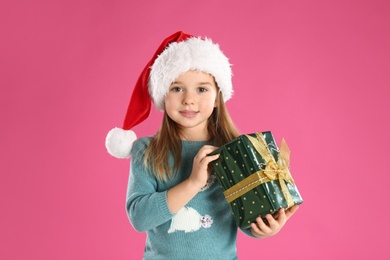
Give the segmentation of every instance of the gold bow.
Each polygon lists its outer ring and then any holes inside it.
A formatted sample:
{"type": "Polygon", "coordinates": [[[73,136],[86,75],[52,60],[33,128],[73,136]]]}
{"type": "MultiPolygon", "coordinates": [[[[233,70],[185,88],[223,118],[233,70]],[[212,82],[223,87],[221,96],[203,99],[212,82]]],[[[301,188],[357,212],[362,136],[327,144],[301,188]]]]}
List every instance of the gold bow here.
{"type": "Polygon", "coordinates": [[[283,195],[287,202],[288,208],[294,205],[293,200],[289,192],[285,182],[287,182],[294,185],[294,181],[289,170],[290,156],[290,151],[284,139],[282,139],[279,150],[277,162],[269,150],[266,141],[261,133],[256,133],[256,138],[246,135],[246,136],[253,146],[263,159],[265,161],[266,165],[265,169],[257,172],[251,175],[228,189],[224,193],[225,197],[228,202],[229,203],[263,183],[278,179],[282,190],[283,195]]]}

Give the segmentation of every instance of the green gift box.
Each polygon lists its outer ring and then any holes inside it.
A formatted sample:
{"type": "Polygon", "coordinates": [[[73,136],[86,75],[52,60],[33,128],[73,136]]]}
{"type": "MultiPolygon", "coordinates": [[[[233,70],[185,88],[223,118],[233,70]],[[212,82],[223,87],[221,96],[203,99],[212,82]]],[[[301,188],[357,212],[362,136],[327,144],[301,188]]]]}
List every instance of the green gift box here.
{"type": "Polygon", "coordinates": [[[225,197],[231,208],[237,224],[239,227],[244,229],[249,228],[251,223],[259,216],[263,218],[268,214],[273,214],[281,208],[287,209],[294,205],[301,204],[303,200],[295,184],[289,171],[289,159],[290,151],[283,139],[279,149],[274,140],[272,133],[268,131],[249,134],[240,136],[236,139],[222,146],[211,154],[220,154],[219,158],[211,163],[214,172],[217,177],[218,181],[224,192],[225,197]]]}

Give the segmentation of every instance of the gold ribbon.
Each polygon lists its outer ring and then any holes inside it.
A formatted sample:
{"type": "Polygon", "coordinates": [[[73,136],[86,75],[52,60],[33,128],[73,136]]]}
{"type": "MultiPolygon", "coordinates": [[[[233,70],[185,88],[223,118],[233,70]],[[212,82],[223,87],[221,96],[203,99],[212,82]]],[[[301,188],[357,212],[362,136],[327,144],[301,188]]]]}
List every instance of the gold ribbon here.
{"type": "Polygon", "coordinates": [[[224,193],[226,199],[229,203],[263,183],[278,179],[282,190],[283,195],[287,202],[288,208],[294,205],[293,200],[289,192],[285,182],[287,182],[294,185],[294,181],[289,170],[290,159],[290,151],[284,139],[282,139],[279,150],[278,158],[277,162],[269,150],[266,141],[261,133],[256,133],[256,138],[246,135],[247,138],[266,163],[266,166],[264,170],[258,171],[226,190],[224,193]]]}

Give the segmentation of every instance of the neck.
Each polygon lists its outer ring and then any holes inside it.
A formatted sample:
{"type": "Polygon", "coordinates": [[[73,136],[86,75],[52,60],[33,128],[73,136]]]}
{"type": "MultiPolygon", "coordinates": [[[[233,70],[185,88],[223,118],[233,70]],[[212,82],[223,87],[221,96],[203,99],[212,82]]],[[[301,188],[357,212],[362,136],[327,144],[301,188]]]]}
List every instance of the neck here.
{"type": "Polygon", "coordinates": [[[180,136],[181,140],[190,141],[205,141],[209,139],[209,135],[207,129],[206,129],[203,131],[195,130],[195,128],[192,132],[191,129],[186,129],[186,131],[182,131],[182,133],[180,133],[180,136]]]}

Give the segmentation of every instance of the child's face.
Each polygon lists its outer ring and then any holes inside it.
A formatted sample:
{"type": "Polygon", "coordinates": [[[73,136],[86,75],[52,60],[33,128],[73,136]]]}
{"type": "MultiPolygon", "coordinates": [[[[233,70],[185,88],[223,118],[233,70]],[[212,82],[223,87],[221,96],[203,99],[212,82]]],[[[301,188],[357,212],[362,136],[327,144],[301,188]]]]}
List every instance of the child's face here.
{"type": "Polygon", "coordinates": [[[165,104],[165,110],[168,116],[180,126],[183,136],[190,136],[199,139],[208,139],[207,124],[208,118],[210,117],[216,105],[217,92],[217,88],[213,77],[206,73],[198,71],[188,71],[180,76],[172,83],[164,100],[165,104]]]}

